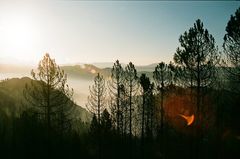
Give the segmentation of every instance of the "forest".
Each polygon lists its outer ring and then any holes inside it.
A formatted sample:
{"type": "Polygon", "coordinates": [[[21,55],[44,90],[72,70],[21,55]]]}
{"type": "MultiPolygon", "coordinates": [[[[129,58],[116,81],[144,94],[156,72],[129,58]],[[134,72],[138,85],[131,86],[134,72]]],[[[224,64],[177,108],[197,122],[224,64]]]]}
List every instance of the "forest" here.
{"type": "Polygon", "coordinates": [[[47,52],[37,67],[31,71],[32,78],[22,78],[20,82],[9,79],[0,81],[0,158],[105,158],[155,158],[161,159],[192,158],[196,159],[205,158],[227,159],[240,158],[240,109],[239,105],[240,91],[240,7],[229,19],[226,25],[224,40],[221,52],[212,34],[204,27],[203,22],[199,19],[186,31],[179,36],[179,46],[173,56],[173,60],[168,63],[160,61],[151,74],[147,73],[138,74],[137,70],[131,61],[124,68],[118,59],[111,68],[111,73],[109,77],[104,76],[98,71],[93,79],[93,85],[89,87],[89,95],[85,110],[76,104],[73,98],[74,88],[70,88],[67,82],[68,76],[47,52]],[[13,85],[17,85],[19,93],[14,89],[10,89],[13,85]],[[15,94],[14,99],[7,94],[15,94]]]}

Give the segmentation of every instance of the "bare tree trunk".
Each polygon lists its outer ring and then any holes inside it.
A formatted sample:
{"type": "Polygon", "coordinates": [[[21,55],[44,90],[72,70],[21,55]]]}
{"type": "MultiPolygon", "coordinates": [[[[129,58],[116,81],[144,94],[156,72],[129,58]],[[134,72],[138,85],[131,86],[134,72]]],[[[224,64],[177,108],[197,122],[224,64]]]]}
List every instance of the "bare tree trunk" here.
{"type": "Polygon", "coordinates": [[[145,117],[145,93],[143,93],[143,98],[142,111],[142,128],[141,133],[142,145],[144,141],[143,142],[144,138],[144,125],[145,119],[144,121],[145,117]]]}
{"type": "Polygon", "coordinates": [[[120,125],[119,127],[120,123],[119,125],[120,121],[120,119],[119,121],[120,117],[120,102],[119,104],[120,96],[120,92],[119,81],[117,81],[117,132],[120,133],[120,125]]]}
{"type": "Polygon", "coordinates": [[[129,101],[129,126],[130,140],[132,137],[132,87],[130,84],[130,88],[129,101]]]}
{"type": "Polygon", "coordinates": [[[164,114],[162,113],[164,113],[163,108],[163,89],[161,92],[161,109],[160,107],[161,113],[161,123],[160,121],[161,125],[161,128],[160,126],[162,132],[163,128],[163,121],[164,117],[163,119],[164,114]]]}

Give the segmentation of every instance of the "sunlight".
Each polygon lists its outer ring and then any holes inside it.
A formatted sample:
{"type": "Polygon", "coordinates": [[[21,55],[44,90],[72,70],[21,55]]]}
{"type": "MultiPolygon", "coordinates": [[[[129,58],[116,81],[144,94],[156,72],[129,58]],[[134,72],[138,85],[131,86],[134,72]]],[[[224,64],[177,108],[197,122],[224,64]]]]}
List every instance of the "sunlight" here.
{"type": "Polygon", "coordinates": [[[35,27],[34,22],[29,16],[25,15],[9,14],[7,14],[1,18],[1,24],[0,31],[1,35],[0,40],[3,50],[1,51],[9,57],[14,58],[18,60],[22,60],[27,57],[31,56],[32,52],[30,51],[33,50],[36,45],[39,32],[36,29],[36,25],[35,27]]]}
{"type": "Polygon", "coordinates": [[[188,116],[180,114],[178,115],[180,116],[186,120],[187,124],[187,126],[190,126],[194,121],[194,114],[190,115],[192,116],[188,116]]]}

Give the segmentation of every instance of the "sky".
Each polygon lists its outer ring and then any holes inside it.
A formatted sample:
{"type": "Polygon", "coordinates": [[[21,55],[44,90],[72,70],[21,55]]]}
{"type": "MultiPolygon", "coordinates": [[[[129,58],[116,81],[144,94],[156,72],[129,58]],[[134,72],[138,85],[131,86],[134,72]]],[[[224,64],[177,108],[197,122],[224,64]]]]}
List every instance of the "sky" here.
{"type": "Polygon", "coordinates": [[[163,61],[168,63],[172,59],[176,49],[179,45],[179,36],[189,29],[197,19],[201,19],[204,25],[214,37],[219,48],[221,51],[226,26],[231,14],[234,14],[237,8],[240,7],[240,2],[234,1],[153,1],[80,1],[62,0],[48,1],[44,0],[40,1],[28,0],[0,0],[0,64],[4,63],[17,64],[37,64],[46,52],[60,64],[90,63],[99,62],[113,62],[118,59],[123,63],[127,63],[130,61],[137,65],[146,65],[163,61]]]}

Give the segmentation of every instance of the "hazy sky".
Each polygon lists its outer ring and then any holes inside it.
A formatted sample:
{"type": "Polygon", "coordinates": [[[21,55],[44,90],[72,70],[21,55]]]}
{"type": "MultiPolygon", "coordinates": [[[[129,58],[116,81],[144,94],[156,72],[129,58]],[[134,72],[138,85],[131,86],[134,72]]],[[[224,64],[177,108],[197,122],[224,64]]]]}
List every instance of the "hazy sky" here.
{"type": "Polygon", "coordinates": [[[148,64],[162,61],[169,62],[172,58],[177,46],[179,46],[178,37],[192,26],[196,19],[200,18],[203,21],[204,25],[215,38],[220,49],[221,48],[226,25],[231,15],[235,13],[236,9],[240,6],[240,2],[230,1],[220,1],[216,2],[202,1],[193,2],[189,1],[174,1],[170,2],[160,1],[92,1],[89,2],[64,0],[60,1],[22,1],[0,0],[0,63],[14,63],[35,64],[41,59],[45,52],[49,52],[52,57],[54,57],[59,64],[70,63],[114,62],[117,58],[122,62],[126,63],[130,61],[138,65],[148,64]]]}

